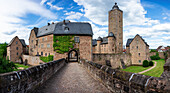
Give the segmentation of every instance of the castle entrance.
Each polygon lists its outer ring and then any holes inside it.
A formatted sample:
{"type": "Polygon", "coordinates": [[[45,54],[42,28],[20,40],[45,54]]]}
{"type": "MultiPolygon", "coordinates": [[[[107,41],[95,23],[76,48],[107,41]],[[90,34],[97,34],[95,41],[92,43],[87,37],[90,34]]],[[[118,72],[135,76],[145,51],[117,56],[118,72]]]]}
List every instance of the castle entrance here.
{"type": "Polygon", "coordinates": [[[78,62],[78,53],[74,48],[72,51],[71,49],[68,53],[68,62],[78,62]]]}

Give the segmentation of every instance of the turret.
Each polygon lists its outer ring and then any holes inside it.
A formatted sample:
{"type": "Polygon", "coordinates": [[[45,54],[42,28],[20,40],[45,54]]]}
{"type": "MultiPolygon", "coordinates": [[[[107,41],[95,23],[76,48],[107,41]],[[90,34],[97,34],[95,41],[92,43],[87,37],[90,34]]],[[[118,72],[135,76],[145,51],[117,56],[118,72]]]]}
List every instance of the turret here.
{"type": "Polygon", "coordinates": [[[101,37],[98,37],[97,42],[97,51],[95,52],[100,53],[101,53],[101,47],[100,46],[102,39],[101,37]]]}

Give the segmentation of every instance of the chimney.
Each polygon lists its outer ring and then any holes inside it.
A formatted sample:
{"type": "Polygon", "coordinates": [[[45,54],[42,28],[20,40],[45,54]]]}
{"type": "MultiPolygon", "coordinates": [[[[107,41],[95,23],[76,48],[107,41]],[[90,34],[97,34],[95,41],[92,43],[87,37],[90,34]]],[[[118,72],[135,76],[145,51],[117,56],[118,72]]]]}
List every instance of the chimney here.
{"type": "Polygon", "coordinates": [[[63,22],[64,26],[66,24],[65,20],[64,18],[63,22]]]}
{"type": "Polygon", "coordinates": [[[51,23],[54,24],[54,22],[51,23]]]}
{"type": "Polygon", "coordinates": [[[50,24],[51,23],[48,23],[48,27],[50,24]]]}

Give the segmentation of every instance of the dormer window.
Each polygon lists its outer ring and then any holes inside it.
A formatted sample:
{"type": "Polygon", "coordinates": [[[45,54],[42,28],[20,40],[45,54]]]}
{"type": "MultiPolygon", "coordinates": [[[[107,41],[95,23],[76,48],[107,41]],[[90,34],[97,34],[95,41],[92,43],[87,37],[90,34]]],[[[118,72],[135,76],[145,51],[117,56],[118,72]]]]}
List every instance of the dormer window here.
{"type": "Polygon", "coordinates": [[[69,29],[70,28],[66,27],[65,26],[64,31],[69,31],[69,29]]]}

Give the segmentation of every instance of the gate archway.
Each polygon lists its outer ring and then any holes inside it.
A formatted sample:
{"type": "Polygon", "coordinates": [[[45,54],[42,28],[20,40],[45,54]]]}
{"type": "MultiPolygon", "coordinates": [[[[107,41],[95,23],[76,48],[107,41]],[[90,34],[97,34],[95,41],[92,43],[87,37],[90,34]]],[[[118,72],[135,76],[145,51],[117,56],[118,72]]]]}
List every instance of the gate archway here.
{"type": "Polygon", "coordinates": [[[77,50],[73,49],[69,51],[68,54],[68,62],[78,62],[78,55],[79,57],[77,50]]]}

